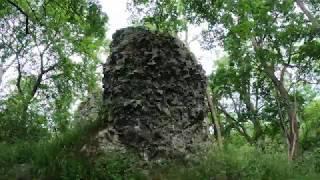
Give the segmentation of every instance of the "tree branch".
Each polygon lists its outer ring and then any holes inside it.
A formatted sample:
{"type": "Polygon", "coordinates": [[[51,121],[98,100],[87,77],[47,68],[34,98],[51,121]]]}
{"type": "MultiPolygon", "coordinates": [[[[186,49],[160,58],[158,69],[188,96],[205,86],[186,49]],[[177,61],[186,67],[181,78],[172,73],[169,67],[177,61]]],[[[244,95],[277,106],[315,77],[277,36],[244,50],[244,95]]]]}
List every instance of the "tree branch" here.
{"type": "Polygon", "coordinates": [[[219,125],[218,116],[216,110],[215,104],[216,104],[214,100],[212,99],[214,99],[210,94],[208,90],[207,89],[206,93],[208,104],[211,114],[211,117],[214,125],[217,132],[217,134],[216,132],[218,145],[221,149],[222,145],[222,140],[220,124],[219,125]]]}
{"type": "Polygon", "coordinates": [[[17,64],[17,69],[18,73],[17,82],[16,84],[19,94],[23,95],[23,92],[21,88],[21,84],[22,74],[20,61],[18,55],[19,54],[16,54],[17,64]]]}
{"type": "Polygon", "coordinates": [[[282,83],[284,83],[284,77],[287,67],[287,65],[284,65],[280,73],[280,83],[284,84],[282,83]]]}
{"type": "Polygon", "coordinates": [[[12,1],[11,0],[7,0],[7,2],[13,6],[25,16],[26,20],[26,28],[25,26],[26,30],[26,34],[29,34],[29,27],[28,29],[29,23],[29,15],[18,5],[12,1]]]}
{"type": "Polygon", "coordinates": [[[230,119],[231,121],[232,122],[228,121],[232,124],[235,124],[234,128],[250,143],[252,143],[252,139],[249,135],[245,129],[245,127],[240,123],[224,109],[220,103],[218,105],[218,109],[225,115],[227,120],[230,119]]]}
{"type": "Polygon", "coordinates": [[[17,8],[17,10],[21,12],[23,15],[28,16],[28,15],[22,8],[12,1],[11,0],[7,0],[7,2],[16,8],[17,8]]]}
{"type": "Polygon", "coordinates": [[[303,12],[312,23],[315,27],[316,29],[320,29],[320,28],[319,24],[317,20],[306,7],[303,1],[304,0],[295,0],[295,1],[298,6],[303,12]]]}
{"type": "Polygon", "coordinates": [[[41,20],[37,17],[37,13],[35,11],[32,7],[29,1],[27,0],[25,0],[27,3],[34,16],[34,17],[39,24],[41,24],[41,20]]]}

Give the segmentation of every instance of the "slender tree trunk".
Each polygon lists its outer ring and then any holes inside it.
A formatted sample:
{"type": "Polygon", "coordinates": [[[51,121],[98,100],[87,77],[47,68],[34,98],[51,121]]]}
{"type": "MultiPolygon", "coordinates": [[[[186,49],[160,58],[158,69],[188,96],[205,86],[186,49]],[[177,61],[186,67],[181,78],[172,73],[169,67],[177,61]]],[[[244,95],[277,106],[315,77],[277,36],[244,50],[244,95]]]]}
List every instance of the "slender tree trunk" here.
{"type": "Polygon", "coordinates": [[[265,72],[269,77],[272,81],[274,85],[279,93],[282,100],[286,105],[287,112],[289,123],[289,129],[287,138],[288,144],[288,159],[290,160],[294,160],[297,155],[298,149],[298,142],[299,132],[297,116],[296,111],[296,103],[291,100],[290,99],[289,94],[287,90],[284,86],[283,82],[279,81],[275,75],[274,68],[273,68],[269,66],[264,66],[264,70],[265,72]]]}
{"type": "Polygon", "coordinates": [[[207,90],[207,97],[208,105],[210,109],[211,114],[213,123],[217,132],[217,140],[219,148],[221,148],[223,146],[221,132],[220,124],[219,124],[216,108],[215,103],[213,103],[213,98],[212,100],[211,96],[207,90]]]}
{"type": "Polygon", "coordinates": [[[298,147],[298,140],[299,132],[298,125],[297,116],[295,108],[295,104],[294,103],[290,105],[288,112],[289,120],[290,124],[289,129],[289,136],[290,138],[288,139],[289,143],[288,150],[288,156],[289,160],[294,160],[297,155],[298,147]]]}

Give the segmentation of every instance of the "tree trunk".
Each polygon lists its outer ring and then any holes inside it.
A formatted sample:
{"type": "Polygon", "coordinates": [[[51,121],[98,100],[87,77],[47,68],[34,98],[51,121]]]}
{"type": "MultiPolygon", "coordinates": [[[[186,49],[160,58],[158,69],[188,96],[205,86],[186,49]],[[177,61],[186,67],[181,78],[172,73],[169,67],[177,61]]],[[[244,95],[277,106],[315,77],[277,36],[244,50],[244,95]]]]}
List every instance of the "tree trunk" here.
{"type": "Polygon", "coordinates": [[[290,100],[289,94],[287,90],[284,86],[283,82],[279,81],[275,75],[275,72],[273,67],[267,66],[265,64],[264,69],[265,73],[269,76],[280,95],[281,99],[286,105],[287,112],[289,123],[289,129],[287,138],[288,146],[288,159],[290,160],[294,160],[297,155],[298,147],[298,142],[299,132],[297,116],[296,111],[296,103],[290,100]]]}
{"type": "Polygon", "coordinates": [[[295,103],[291,104],[288,111],[288,115],[290,124],[289,128],[289,137],[291,137],[287,140],[289,141],[288,145],[288,156],[289,160],[294,160],[297,155],[298,145],[298,137],[299,133],[297,117],[295,107],[295,103]]]}
{"type": "Polygon", "coordinates": [[[217,140],[219,148],[221,148],[223,144],[222,141],[221,130],[220,125],[218,119],[216,108],[216,107],[213,102],[213,100],[210,95],[208,91],[207,92],[207,98],[208,104],[211,114],[213,123],[217,132],[217,140]]]}

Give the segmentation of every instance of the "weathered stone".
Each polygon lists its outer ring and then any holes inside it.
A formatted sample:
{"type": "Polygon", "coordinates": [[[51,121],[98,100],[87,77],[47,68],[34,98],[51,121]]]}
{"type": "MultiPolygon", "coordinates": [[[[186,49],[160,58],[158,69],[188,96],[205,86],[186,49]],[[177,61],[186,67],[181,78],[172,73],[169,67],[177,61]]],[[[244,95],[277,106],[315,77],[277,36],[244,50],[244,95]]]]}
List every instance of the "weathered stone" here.
{"type": "Polygon", "coordinates": [[[171,36],[149,31],[139,27],[137,28],[131,27],[119,30],[113,35],[113,40],[111,44],[111,53],[104,67],[104,76],[103,80],[104,90],[104,105],[108,110],[109,115],[106,124],[106,135],[111,141],[115,141],[127,147],[138,150],[147,159],[152,159],[165,156],[170,157],[179,154],[183,154],[190,150],[197,138],[203,135],[203,121],[206,111],[205,95],[206,89],[206,79],[203,69],[196,61],[193,55],[180,40],[171,36]]]}

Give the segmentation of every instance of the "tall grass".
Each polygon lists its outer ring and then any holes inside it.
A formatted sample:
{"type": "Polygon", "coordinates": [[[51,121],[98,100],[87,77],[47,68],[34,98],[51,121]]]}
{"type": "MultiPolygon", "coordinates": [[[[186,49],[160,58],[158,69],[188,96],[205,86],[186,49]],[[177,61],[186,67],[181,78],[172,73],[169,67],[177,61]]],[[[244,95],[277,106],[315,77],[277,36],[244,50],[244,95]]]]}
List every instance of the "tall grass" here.
{"type": "Polygon", "coordinates": [[[313,165],[311,161],[306,161],[302,162],[298,160],[292,163],[287,160],[287,156],[285,152],[275,152],[277,151],[264,152],[253,146],[245,145],[239,147],[228,143],[223,150],[216,148],[211,148],[207,153],[200,156],[190,164],[173,164],[153,170],[156,177],[159,177],[164,180],[217,180],[263,180],[303,180],[307,179],[314,180],[320,179],[320,171],[311,168],[313,165]]]}
{"type": "Polygon", "coordinates": [[[143,179],[168,180],[264,180],[309,180],[315,180],[320,179],[320,155],[319,151],[306,154],[292,163],[288,163],[286,152],[270,149],[267,151],[263,151],[253,146],[243,144],[231,143],[226,143],[223,149],[212,147],[207,151],[198,154],[187,161],[170,161],[160,164],[143,164],[140,158],[133,153],[123,154],[116,152],[105,154],[95,157],[88,157],[78,152],[84,142],[88,142],[89,132],[96,128],[95,126],[85,128],[75,129],[64,134],[46,141],[36,142],[22,142],[14,144],[0,144],[0,179],[14,179],[19,171],[16,165],[26,164],[32,166],[31,175],[34,179],[98,179],[123,180],[132,179],[145,180],[143,179]]]}

